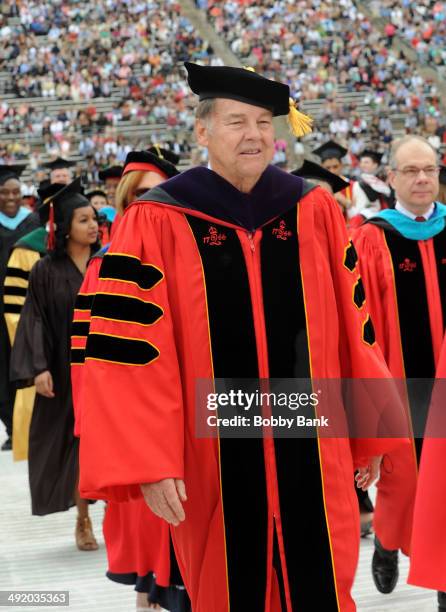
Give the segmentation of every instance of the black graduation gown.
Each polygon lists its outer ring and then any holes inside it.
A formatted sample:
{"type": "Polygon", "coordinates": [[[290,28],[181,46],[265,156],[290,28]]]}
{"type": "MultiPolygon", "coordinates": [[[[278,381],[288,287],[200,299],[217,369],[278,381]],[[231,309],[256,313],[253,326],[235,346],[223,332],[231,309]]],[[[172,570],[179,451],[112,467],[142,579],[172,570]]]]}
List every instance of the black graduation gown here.
{"type": "Polygon", "coordinates": [[[83,280],[82,274],[68,256],[55,260],[47,255],[35,264],[30,275],[28,293],[19,323],[11,357],[11,378],[20,387],[31,385],[35,376],[48,369],[53,377],[55,398],[47,398],[36,394],[29,439],[29,475],[33,515],[41,515],[66,510],[75,504],[74,495],[78,470],[78,444],[73,432],[74,420],[70,373],[70,337],[75,299],[83,280]]]}
{"type": "Polygon", "coordinates": [[[20,223],[16,229],[11,230],[0,224],[0,394],[1,418],[12,422],[12,410],[14,393],[9,384],[9,379],[8,372],[9,368],[10,348],[9,338],[4,317],[4,305],[3,301],[4,283],[10,251],[17,240],[34,229],[39,226],[39,217],[35,214],[31,213],[20,223]]]}

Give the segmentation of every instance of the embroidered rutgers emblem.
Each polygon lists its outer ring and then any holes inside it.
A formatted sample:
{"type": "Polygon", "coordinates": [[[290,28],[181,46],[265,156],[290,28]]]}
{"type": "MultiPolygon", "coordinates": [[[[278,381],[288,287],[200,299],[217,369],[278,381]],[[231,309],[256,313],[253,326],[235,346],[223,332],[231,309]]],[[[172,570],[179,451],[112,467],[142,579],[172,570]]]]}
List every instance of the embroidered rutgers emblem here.
{"type": "Polygon", "coordinates": [[[412,261],[408,258],[405,258],[403,262],[399,264],[399,269],[404,272],[412,272],[416,269],[417,265],[417,263],[412,261]]]}
{"type": "Polygon", "coordinates": [[[226,234],[219,232],[215,226],[210,226],[208,231],[208,235],[203,237],[203,243],[212,246],[221,246],[227,238],[226,234]]]}
{"type": "Polygon", "coordinates": [[[291,235],[292,237],[292,231],[287,229],[286,227],[286,223],[284,220],[280,220],[278,229],[277,227],[272,229],[272,233],[277,239],[282,240],[287,240],[291,235]]]}

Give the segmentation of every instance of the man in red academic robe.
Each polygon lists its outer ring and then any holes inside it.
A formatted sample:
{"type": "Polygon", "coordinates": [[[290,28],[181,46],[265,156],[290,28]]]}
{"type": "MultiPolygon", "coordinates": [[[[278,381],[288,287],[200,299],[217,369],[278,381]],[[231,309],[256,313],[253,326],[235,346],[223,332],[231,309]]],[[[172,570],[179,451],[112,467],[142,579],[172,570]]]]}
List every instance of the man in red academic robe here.
{"type": "Polygon", "coordinates": [[[446,610],[446,555],[445,536],[446,514],[445,504],[446,488],[446,472],[444,468],[446,459],[445,402],[446,367],[446,342],[444,340],[439,360],[437,371],[437,379],[433,393],[428,424],[421,459],[414,515],[410,571],[408,579],[408,583],[428,588],[439,590],[439,610],[446,610]]]}
{"type": "Polygon", "coordinates": [[[383,460],[375,510],[374,525],[376,536],[372,570],[375,583],[380,592],[389,593],[395,588],[398,577],[398,549],[409,555],[417,472],[417,458],[420,454],[430,397],[431,386],[439,356],[443,335],[446,304],[446,231],[445,227],[446,207],[434,200],[438,192],[438,164],[435,150],[421,137],[408,136],[395,143],[391,158],[392,169],[389,176],[396,195],[396,208],[382,211],[358,229],[354,238],[360,257],[360,270],[366,291],[368,307],[374,323],[377,339],[391,372],[396,379],[407,379],[407,391],[415,443],[414,450],[400,449],[390,454],[383,460]]]}
{"type": "Polygon", "coordinates": [[[189,84],[200,97],[196,127],[197,142],[209,150],[210,168],[192,168],[149,192],[128,208],[102,264],[98,288],[103,298],[93,304],[90,332],[86,346],[85,393],[81,424],[81,491],[90,497],[123,500],[143,495],[154,512],[170,522],[175,551],[194,612],[312,612],[316,610],[351,612],[356,610],[350,592],[358,560],[359,516],[352,481],[354,465],[362,465],[364,487],[373,479],[380,461],[375,458],[401,441],[316,437],[306,439],[201,437],[196,436],[197,379],[214,379],[389,377],[361,291],[356,252],[349,241],[339,207],[329,193],[270,165],[274,151],[273,115],[289,115],[296,131],[307,122],[289,102],[289,87],[241,68],[204,67],[188,63],[189,84]]]}

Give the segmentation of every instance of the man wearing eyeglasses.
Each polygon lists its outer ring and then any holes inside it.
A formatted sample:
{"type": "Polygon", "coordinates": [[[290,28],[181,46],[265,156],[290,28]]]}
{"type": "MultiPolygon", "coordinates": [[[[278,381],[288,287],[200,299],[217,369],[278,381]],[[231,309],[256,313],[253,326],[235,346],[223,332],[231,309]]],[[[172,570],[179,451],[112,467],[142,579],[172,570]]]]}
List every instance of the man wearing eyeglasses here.
{"type": "MultiPolygon", "coordinates": [[[[392,593],[398,579],[398,549],[409,554],[417,472],[431,389],[431,381],[434,377],[442,341],[446,316],[446,206],[436,201],[439,188],[439,170],[436,152],[426,140],[417,136],[407,136],[395,142],[391,153],[389,179],[395,191],[396,204],[394,209],[381,210],[356,231],[354,238],[360,257],[361,274],[365,286],[368,306],[376,330],[377,338],[393,377],[405,379],[414,436],[413,452],[403,449],[389,454],[383,462],[374,517],[375,543],[372,571],[376,588],[383,593],[392,593]]],[[[446,610],[446,594],[439,593],[440,610],[446,610]]]]}

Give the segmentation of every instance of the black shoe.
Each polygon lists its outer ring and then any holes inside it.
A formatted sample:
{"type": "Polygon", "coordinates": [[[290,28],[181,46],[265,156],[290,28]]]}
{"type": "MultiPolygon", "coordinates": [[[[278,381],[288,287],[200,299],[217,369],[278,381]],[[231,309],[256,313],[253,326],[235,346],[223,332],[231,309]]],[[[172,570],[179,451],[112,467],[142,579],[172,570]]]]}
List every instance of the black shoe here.
{"type": "Polygon", "coordinates": [[[12,438],[10,437],[8,437],[4,443],[0,447],[2,451],[8,451],[12,450],[12,438]]]}
{"type": "Polygon", "coordinates": [[[438,607],[438,611],[441,612],[446,611],[446,593],[444,592],[439,591],[437,594],[438,607]]]}
{"type": "Polygon", "coordinates": [[[392,592],[397,584],[399,575],[398,562],[398,550],[385,550],[375,535],[375,550],[372,561],[372,574],[375,585],[379,592],[384,594],[388,594],[392,592]]]}

